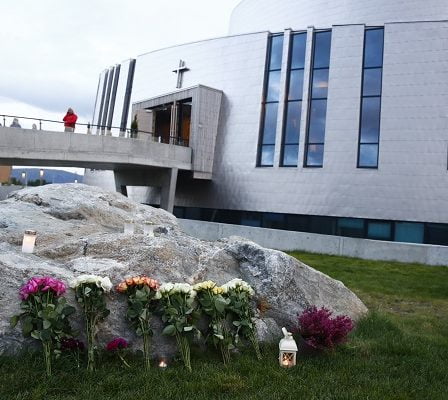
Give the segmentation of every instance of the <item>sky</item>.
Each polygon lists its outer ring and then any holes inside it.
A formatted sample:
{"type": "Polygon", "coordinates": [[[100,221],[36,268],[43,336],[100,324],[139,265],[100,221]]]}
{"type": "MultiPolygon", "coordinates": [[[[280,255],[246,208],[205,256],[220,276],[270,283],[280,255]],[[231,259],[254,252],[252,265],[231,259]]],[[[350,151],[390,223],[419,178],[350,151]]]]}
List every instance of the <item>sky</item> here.
{"type": "MultiPolygon", "coordinates": [[[[99,75],[105,69],[122,61],[150,51],[178,44],[227,35],[231,11],[241,0],[174,0],[166,1],[144,0],[8,0],[0,0],[0,22],[0,114],[13,115],[61,121],[68,107],[72,107],[82,123],[91,122],[99,75]]],[[[21,120],[22,128],[31,128],[33,121],[21,120]]],[[[84,173],[82,168],[65,168],[73,172],[84,173]]],[[[13,118],[8,118],[4,121],[9,126],[13,118]]],[[[54,125],[47,124],[48,129],[56,130],[54,125]]]]}
{"type": "MultiPolygon", "coordinates": [[[[69,106],[78,114],[79,122],[91,121],[100,72],[109,66],[150,51],[178,44],[227,35],[231,11],[241,0],[175,0],[165,1],[143,0],[10,0],[0,0],[0,13],[2,19],[0,26],[0,114],[16,115],[61,120],[69,106]]],[[[30,128],[32,123],[22,120],[22,127],[30,128]]]]}

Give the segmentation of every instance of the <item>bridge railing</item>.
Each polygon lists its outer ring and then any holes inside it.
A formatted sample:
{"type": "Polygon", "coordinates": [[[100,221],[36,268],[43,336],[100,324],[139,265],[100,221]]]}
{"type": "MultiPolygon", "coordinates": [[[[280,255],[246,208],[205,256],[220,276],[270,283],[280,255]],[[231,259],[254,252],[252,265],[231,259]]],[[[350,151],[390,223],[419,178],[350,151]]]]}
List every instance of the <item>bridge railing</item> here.
{"type": "MultiPolygon", "coordinates": [[[[169,136],[139,129],[126,128],[124,131],[120,127],[106,126],[87,123],[77,122],[74,133],[108,136],[113,136],[139,140],[144,140],[176,145],[187,147],[189,146],[188,140],[177,136],[169,136]]],[[[12,115],[0,114],[0,125],[7,127],[14,127],[33,130],[58,131],[64,131],[64,122],[54,120],[39,118],[12,115]]]]}

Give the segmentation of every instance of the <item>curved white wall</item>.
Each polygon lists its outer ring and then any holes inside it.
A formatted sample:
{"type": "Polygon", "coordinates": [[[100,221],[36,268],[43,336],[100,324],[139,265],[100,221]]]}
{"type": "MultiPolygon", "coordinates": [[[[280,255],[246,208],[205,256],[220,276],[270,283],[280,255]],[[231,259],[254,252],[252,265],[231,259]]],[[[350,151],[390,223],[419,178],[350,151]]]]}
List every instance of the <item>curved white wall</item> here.
{"type": "Polygon", "coordinates": [[[229,32],[231,34],[235,34],[268,30],[272,32],[282,31],[287,28],[295,30],[301,30],[311,26],[318,28],[327,28],[333,25],[350,24],[382,25],[387,22],[448,20],[448,0],[243,0],[234,10],[231,18],[229,32]]]}

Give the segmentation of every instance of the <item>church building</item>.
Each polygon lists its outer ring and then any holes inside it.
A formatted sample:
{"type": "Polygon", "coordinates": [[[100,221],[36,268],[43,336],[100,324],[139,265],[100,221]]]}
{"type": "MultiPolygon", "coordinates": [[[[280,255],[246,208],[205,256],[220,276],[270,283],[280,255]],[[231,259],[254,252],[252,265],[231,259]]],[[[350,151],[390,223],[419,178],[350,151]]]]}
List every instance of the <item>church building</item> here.
{"type": "Polygon", "coordinates": [[[242,0],[232,13],[228,36],[179,45],[149,52],[106,69],[100,74],[93,123],[99,126],[97,134],[130,136],[129,140],[149,140],[177,148],[191,148],[191,166],[185,169],[168,167],[144,171],[86,171],[85,183],[115,188],[113,179],[122,176],[122,191],[144,203],[160,207],[163,193],[156,176],[168,173],[174,186],[170,209],[180,218],[379,240],[448,245],[448,1],[439,0],[242,0]],[[139,127],[129,134],[132,122],[139,127]]]}

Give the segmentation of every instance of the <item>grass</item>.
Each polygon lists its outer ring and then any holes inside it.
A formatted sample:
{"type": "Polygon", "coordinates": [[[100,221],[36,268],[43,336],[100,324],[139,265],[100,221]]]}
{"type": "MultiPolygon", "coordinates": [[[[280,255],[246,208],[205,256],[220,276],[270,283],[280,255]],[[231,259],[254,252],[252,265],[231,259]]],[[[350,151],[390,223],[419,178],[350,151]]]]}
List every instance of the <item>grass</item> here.
{"type": "Polygon", "coordinates": [[[448,399],[448,268],[373,261],[295,252],[294,256],[317,269],[343,282],[360,296],[372,312],[359,323],[350,341],[335,352],[300,360],[296,368],[289,370],[280,369],[276,362],[277,350],[275,345],[264,349],[265,355],[263,362],[256,362],[250,350],[235,358],[230,366],[224,368],[215,354],[193,354],[193,373],[186,372],[179,363],[165,370],[154,369],[147,375],[138,367],[140,360],[130,358],[135,368],[123,369],[117,361],[106,359],[92,376],[66,359],[58,360],[55,366],[58,370],[50,380],[44,377],[40,354],[25,354],[16,358],[0,357],[0,400],[71,400],[77,399],[90,400],[115,399],[119,400],[156,399],[331,399],[383,399],[405,400],[410,399],[439,400],[448,399]]]}

